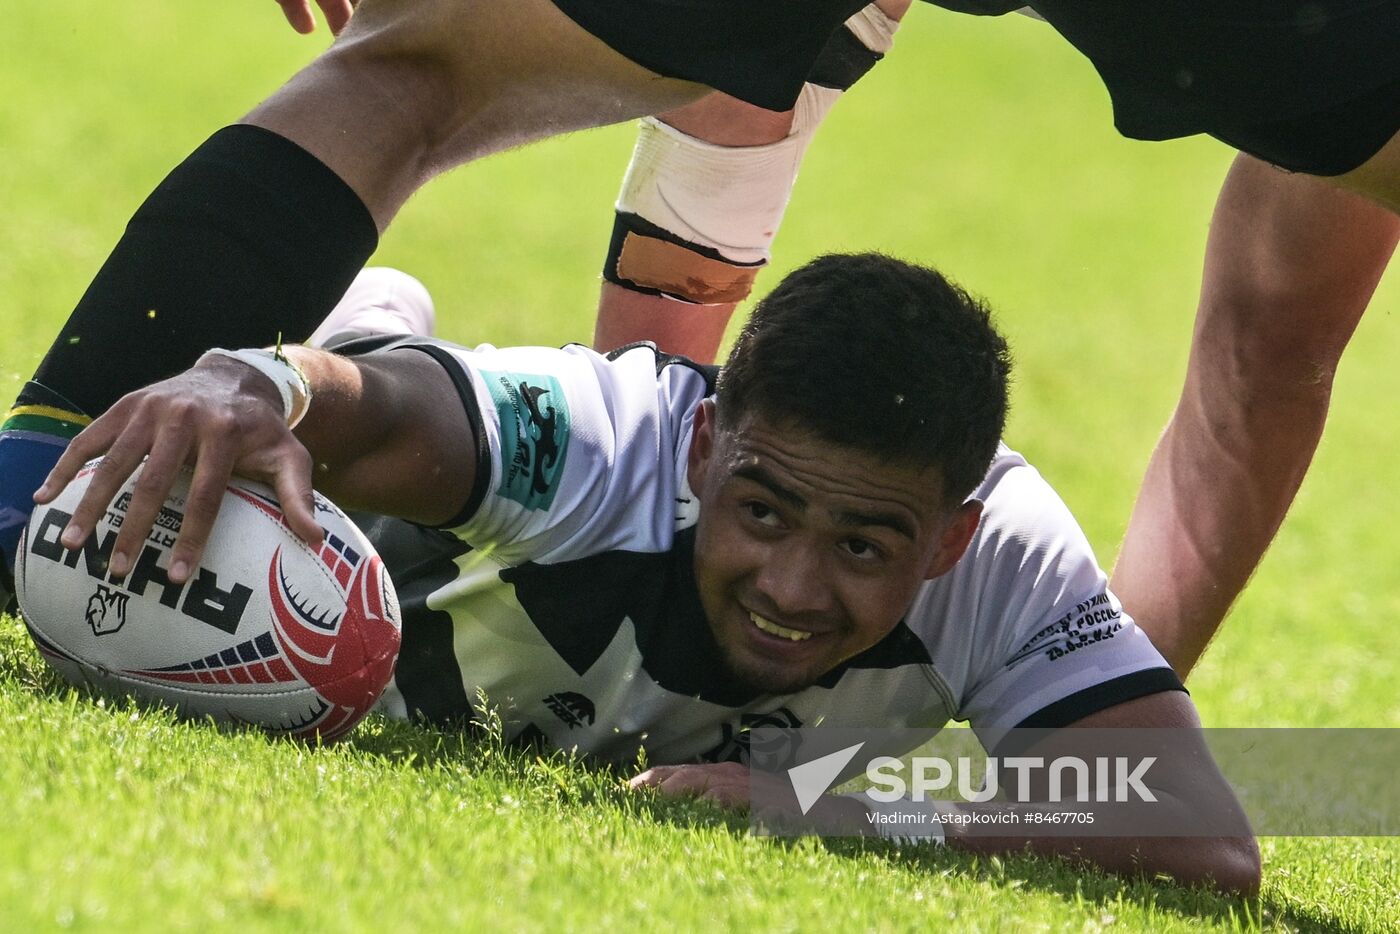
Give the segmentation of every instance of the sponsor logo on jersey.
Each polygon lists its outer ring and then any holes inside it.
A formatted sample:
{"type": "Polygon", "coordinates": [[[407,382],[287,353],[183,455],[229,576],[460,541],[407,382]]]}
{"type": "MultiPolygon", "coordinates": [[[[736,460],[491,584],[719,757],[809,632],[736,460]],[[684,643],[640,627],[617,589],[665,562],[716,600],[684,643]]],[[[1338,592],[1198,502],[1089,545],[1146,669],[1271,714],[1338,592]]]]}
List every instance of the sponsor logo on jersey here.
{"type": "Polygon", "coordinates": [[[592,701],[585,696],[574,692],[560,692],[545,697],[542,702],[565,724],[571,729],[583,725],[592,725],[595,721],[595,707],[592,701]]]}
{"type": "Polygon", "coordinates": [[[568,445],[570,422],[567,403],[561,384],[553,376],[481,371],[496,406],[501,436],[502,479],[497,494],[532,510],[545,510],[551,506],[563,474],[568,445]]]}
{"type": "Polygon", "coordinates": [[[759,749],[754,746],[751,731],[763,728],[776,728],[795,732],[803,723],[789,708],[784,707],[768,713],[742,714],[736,727],[733,723],[721,724],[722,737],[719,743],[700,757],[703,761],[712,763],[727,762],[748,763],[755,755],[765,761],[787,758],[791,759],[795,751],[792,744],[798,740],[798,734],[794,732],[784,734],[770,734],[770,745],[759,749]]]}

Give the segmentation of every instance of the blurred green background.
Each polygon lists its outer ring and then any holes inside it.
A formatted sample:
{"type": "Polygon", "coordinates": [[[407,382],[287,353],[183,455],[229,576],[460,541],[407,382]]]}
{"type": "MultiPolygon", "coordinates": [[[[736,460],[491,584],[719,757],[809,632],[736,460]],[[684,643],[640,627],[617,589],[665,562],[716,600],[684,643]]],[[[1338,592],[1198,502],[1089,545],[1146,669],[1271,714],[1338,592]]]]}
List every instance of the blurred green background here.
{"type": "MultiPolygon", "coordinates": [[[[1148,145],[1120,139],[1112,129],[1108,99],[1090,66],[1042,24],[1020,17],[962,18],[916,4],[890,57],[838,106],[809,155],[763,288],[822,251],[876,249],[934,265],[992,304],[1016,354],[1016,387],[1008,441],[1036,463],[1077,514],[1106,565],[1113,559],[1148,454],[1174,403],[1184,367],[1210,210],[1232,152],[1207,138],[1148,145]]],[[[326,44],[328,33],[297,37],[271,2],[207,3],[0,0],[0,396],[13,397],[139,204],[166,172],[213,130],[238,118],[326,44]]],[[[1392,275],[1379,292],[1343,363],[1326,438],[1290,519],[1190,687],[1208,726],[1400,726],[1400,542],[1395,457],[1400,451],[1397,285],[1392,275]]],[[[616,190],[631,147],[631,127],[586,132],[489,159],[438,179],[412,200],[385,238],[374,262],[400,266],[421,278],[437,298],[442,336],[463,342],[556,344],[588,339],[616,190]]],[[[1294,872],[1300,892],[1342,898],[1318,871],[1332,843],[1284,841],[1270,858],[1294,872]]],[[[1343,865],[1358,871],[1378,853],[1354,842],[1343,865]]],[[[1365,899],[1380,883],[1362,873],[1345,899],[1365,899]]]]}

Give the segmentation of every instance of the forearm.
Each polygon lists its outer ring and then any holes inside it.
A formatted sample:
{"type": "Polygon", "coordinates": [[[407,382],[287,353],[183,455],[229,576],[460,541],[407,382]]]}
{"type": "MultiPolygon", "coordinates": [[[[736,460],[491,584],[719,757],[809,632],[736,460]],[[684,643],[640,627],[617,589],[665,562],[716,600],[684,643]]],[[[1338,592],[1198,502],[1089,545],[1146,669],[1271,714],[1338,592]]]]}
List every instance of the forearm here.
{"type": "Polygon", "coordinates": [[[288,357],[305,373],[312,388],[312,402],[294,434],[312,456],[314,486],[342,507],[386,514],[426,523],[442,522],[452,516],[468,498],[473,474],[471,431],[450,378],[438,363],[421,352],[407,350],[349,358],[306,347],[287,348],[288,357]]]}
{"type": "Polygon", "coordinates": [[[1027,853],[1068,859],[1087,864],[1117,875],[1152,878],[1163,875],[1184,886],[1204,885],[1241,896],[1257,895],[1260,884],[1260,857],[1257,842],[1253,837],[1232,838],[1155,837],[1133,838],[1081,837],[996,837],[964,835],[955,833],[948,836],[948,846],[964,851],[990,855],[1027,853]]]}
{"type": "Polygon", "coordinates": [[[961,851],[988,855],[1023,854],[1072,859],[1123,876],[1166,876],[1183,885],[1208,885],[1237,894],[1254,894],[1259,886],[1260,858],[1256,840],[1228,789],[1223,784],[1203,795],[1199,789],[1188,799],[1156,787],[1152,804],[1078,804],[1072,801],[1055,804],[988,802],[974,805],[904,799],[886,805],[874,805],[867,794],[829,795],[808,816],[826,832],[891,839],[910,845],[945,845],[961,851]],[[1166,836],[1161,831],[1172,827],[1188,829],[1211,836],[1166,836]]]}
{"type": "Polygon", "coordinates": [[[1201,298],[1186,381],[1178,406],[1150,461],[1111,582],[1127,609],[1183,678],[1191,670],[1271,542],[1305,474],[1325,423],[1333,377],[1342,353],[1395,247],[1400,220],[1362,199],[1303,176],[1288,175],[1242,155],[1230,172],[1213,218],[1201,298]]]}

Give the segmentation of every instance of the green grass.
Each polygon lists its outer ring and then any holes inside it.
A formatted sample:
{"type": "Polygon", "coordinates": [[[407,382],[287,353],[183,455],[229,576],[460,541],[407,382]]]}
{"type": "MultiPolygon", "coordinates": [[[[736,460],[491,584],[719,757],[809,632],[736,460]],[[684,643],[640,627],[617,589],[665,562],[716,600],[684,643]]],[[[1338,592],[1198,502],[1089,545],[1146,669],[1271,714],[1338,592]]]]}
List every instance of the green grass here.
{"type": "MultiPolygon", "coordinates": [[[[968,930],[1274,928],[1353,931],[1400,930],[1400,846],[1391,840],[1265,840],[1266,892],[1247,905],[1158,883],[1127,883],[1042,860],[983,860],[846,843],[786,845],[748,836],[742,824],[700,805],[661,802],[623,794],[617,776],[501,750],[498,743],[372,721],[338,747],[316,750],[94,701],[55,684],[13,620],[0,623],[0,919],[2,929],[320,929],[681,927],[904,929],[942,924],[968,930]]],[[[1038,24],[1015,17],[990,22],[916,10],[895,53],[834,114],[807,163],[765,287],[819,251],[877,248],[935,264],[992,303],[1018,354],[1011,442],[1032,458],[1071,504],[1107,562],[1122,534],[1137,481],[1181,381],[1209,209],[1231,154],[1208,139],[1147,146],[1118,139],[1093,71],[1038,24]]],[[[13,396],[147,191],[206,134],[245,111],[320,46],[285,29],[271,4],[78,3],[62,5],[0,0],[0,207],[0,395],[13,396]]],[[[1392,455],[1399,449],[1396,282],[1384,284],[1343,365],[1327,437],[1291,519],[1191,686],[1208,724],[1224,726],[1400,726],[1400,656],[1389,633],[1400,612],[1392,455]]],[[[410,203],[376,257],[420,275],[437,297],[444,336],[465,342],[554,344],[588,337],[613,196],[632,141],[626,127],[589,132],[490,160],[440,179],[410,203]]]]}

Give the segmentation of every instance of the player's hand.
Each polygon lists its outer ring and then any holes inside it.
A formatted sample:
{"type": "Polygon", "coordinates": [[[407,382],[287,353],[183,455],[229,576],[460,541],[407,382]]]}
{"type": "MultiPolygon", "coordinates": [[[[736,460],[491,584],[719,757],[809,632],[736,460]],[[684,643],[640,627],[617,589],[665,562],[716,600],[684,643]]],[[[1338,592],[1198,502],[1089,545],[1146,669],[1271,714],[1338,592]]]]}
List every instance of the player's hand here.
{"type": "Polygon", "coordinates": [[[859,801],[838,795],[825,795],[804,814],[799,809],[791,787],[778,775],[763,771],[754,772],[746,765],[731,762],[715,764],[693,764],[652,767],[628,781],[629,789],[651,788],[666,797],[696,797],[732,809],[749,811],[754,800],[752,781],[767,783],[761,790],[761,800],[768,803],[757,816],[763,822],[776,829],[788,828],[792,833],[817,833],[841,836],[858,836],[872,833],[869,813],[859,801]]]}
{"type": "Polygon", "coordinates": [[[170,581],[182,584],[198,565],[232,473],[270,484],[280,499],[290,529],[310,544],[320,543],[323,532],[314,517],[310,455],[286,426],[282,402],[275,386],[264,374],[236,360],[212,355],[182,374],[125,396],[73,440],[33,498],[40,505],[53,501],[91,458],[105,455],[59,541],[71,550],[86,541],[120,489],[136,469],[142,468],[110,559],[110,572],[118,578],[128,573],[183,466],[194,466],[185,513],[168,572],[170,581]]]}
{"type": "Polygon", "coordinates": [[[664,797],[697,797],[727,808],[747,810],[750,803],[750,768],[740,763],[728,762],[715,764],[692,764],[652,767],[632,778],[627,785],[632,789],[653,788],[664,797]]]}
{"type": "MultiPolygon", "coordinates": [[[[277,0],[288,22],[294,30],[301,34],[311,34],[315,29],[315,17],[311,8],[311,0],[277,0]]],[[[358,0],[316,0],[316,4],[324,15],[333,35],[339,35],[350,20],[358,0]]]]}

